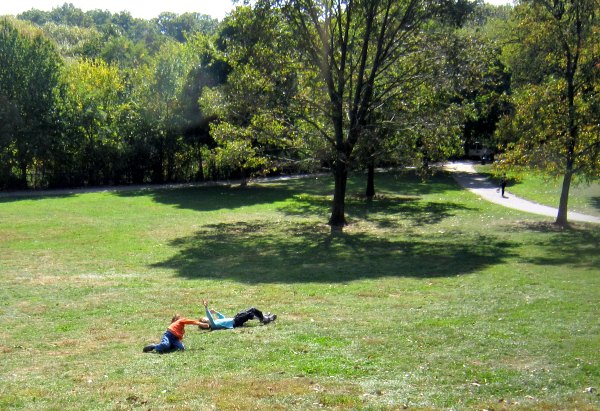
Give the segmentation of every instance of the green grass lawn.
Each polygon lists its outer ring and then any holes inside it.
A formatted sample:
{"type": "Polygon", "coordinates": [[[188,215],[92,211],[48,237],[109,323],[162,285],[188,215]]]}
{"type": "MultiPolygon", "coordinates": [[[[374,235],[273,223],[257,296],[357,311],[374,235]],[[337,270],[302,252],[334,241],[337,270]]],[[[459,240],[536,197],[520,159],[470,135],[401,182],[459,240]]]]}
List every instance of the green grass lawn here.
{"type": "MultiPolygon", "coordinates": [[[[545,205],[558,208],[562,187],[562,179],[551,178],[535,172],[515,172],[508,176],[510,181],[507,190],[520,197],[545,205]]],[[[573,211],[590,215],[600,217],[600,182],[596,181],[591,183],[574,180],[570,188],[569,195],[569,211],[573,211]]],[[[483,174],[488,174],[490,178],[498,180],[497,176],[495,176],[491,165],[477,166],[476,169],[483,174]]]]}
{"type": "Polygon", "coordinates": [[[600,320],[600,230],[594,225],[576,224],[568,230],[557,229],[545,218],[492,205],[459,188],[449,176],[441,174],[425,184],[409,175],[377,175],[378,198],[368,204],[360,196],[366,182],[361,176],[350,179],[347,212],[350,224],[341,234],[327,227],[332,180],[323,177],[240,186],[109,192],[47,197],[0,199],[0,409],[59,410],[200,410],[423,409],[600,410],[600,320]],[[227,315],[251,306],[279,314],[279,320],[264,327],[254,324],[231,331],[202,332],[190,326],[185,337],[186,351],[163,355],[142,353],[143,346],[160,338],[173,314],[200,317],[202,297],[227,315]]]}

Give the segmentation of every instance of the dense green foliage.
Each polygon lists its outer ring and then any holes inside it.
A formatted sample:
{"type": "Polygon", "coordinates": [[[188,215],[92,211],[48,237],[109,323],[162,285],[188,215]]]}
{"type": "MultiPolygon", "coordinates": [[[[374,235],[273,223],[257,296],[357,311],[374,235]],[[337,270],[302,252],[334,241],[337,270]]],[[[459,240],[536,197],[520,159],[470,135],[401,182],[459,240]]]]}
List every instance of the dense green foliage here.
{"type": "Polygon", "coordinates": [[[84,12],[66,4],[50,12],[34,10],[24,13],[17,19],[4,17],[0,22],[0,114],[2,121],[0,132],[0,188],[35,188],[193,180],[203,175],[202,164],[197,161],[200,146],[209,147],[205,122],[197,107],[201,89],[194,84],[211,73],[210,63],[201,64],[202,55],[207,51],[208,38],[216,33],[218,22],[206,16],[190,13],[179,15],[164,13],[150,21],[132,18],[128,13],[113,14],[99,10],[84,12]]]}
{"type": "MultiPolygon", "coordinates": [[[[49,12],[33,9],[14,18],[4,17],[0,22],[3,31],[0,80],[1,152],[0,188],[34,188],[197,180],[286,171],[311,170],[334,165],[341,146],[330,145],[330,113],[323,103],[328,97],[316,66],[303,65],[308,38],[301,40],[286,6],[262,0],[252,7],[241,6],[222,22],[192,12],[181,15],[165,12],[151,20],[136,19],[126,12],[114,14],[104,10],[81,11],[68,3],[49,12]],[[21,53],[21,61],[9,53],[21,53]],[[28,90],[30,96],[14,90],[28,90]],[[27,59],[27,53],[38,53],[27,59]]],[[[343,100],[365,93],[354,87],[364,75],[371,76],[366,90],[374,88],[373,101],[351,109],[361,115],[354,120],[361,128],[351,127],[357,150],[347,150],[348,170],[385,164],[422,165],[460,153],[465,123],[488,121],[489,113],[468,107],[490,98],[486,85],[503,75],[484,74],[487,84],[480,81],[491,56],[482,54],[450,61],[455,50],[468,50],[472,30],[458,34],[464,26],[482,27],[495,10],[475,3],[444,3],[443,7],[416,2],[394,5],[393,13],[406,12],[412,23],[390,28],[383,46],[388,48],[403,31],[410,37],[400,47],[386,50],[380,58],[367,49],[364,62],[370,65],[373,58],[381,59],[366,72],[357,73],[361,50],[348,42],[348,87],[340,91],[343,100]],[[418,37],[410,33],[421,26],[418,37]],[[472,67],[466,78],[464,68],[472,67]],[[441,44],[448,37],[456,40],[441,44]]],[[[367,33],[365,46],[376,39],[361,28],[366,23],[364,19],[348,20],[357,40],[367,33]]],[[[384,9],[374,8],[372,18],[378,19],[384,9]]],[[[483,43],[476,47],[498,52],[483,43]]],[[[347,128],[343,121],[337,128],[347,128]]]]}
{"type": "Polygon", "coordinates": [[[37,29],[19,30],[10,24],[0,24],[0,122],[3,126],[0,130],[0,188],[8,182],[21,187],[27,187],[27,173],[30,168],[34,168],[35,163],[48,156],[57,133],[53,123],[57,120],[54,104],[55,89],[58,85],[60,58],[48,40],[47,41],[37,29]]]}

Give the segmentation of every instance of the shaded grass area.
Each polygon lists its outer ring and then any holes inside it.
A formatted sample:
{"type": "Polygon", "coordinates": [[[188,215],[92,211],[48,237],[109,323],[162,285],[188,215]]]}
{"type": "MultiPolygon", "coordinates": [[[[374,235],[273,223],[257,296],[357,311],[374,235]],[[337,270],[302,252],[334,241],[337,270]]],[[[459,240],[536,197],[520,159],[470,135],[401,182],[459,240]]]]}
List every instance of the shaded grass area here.
{"type": "Polygon", "coordinates": [[[446,236],[431,238],[422,234],[415,235],[408,239],[395,239],[373,236],[367,233],[352,233],[340,234],[330,233],[327,227],[307,223],[293,224],[280,222],[266,226],[260,223],[235,222],[210,225],[188,237],[173,240],[170,245],[180,251],[166,261],[158,263],[156,267],[173,269],[185,278],[225,278],[244,283],[281,283],[316,282],[334,283],[390,276],[423,278],[467,274],[498,264],[507,256],[512,254],[510,242],[481,235],[465,235],[460,243],[450,241],[446,236]],[[268,266],[288,266],[285,271],[264,269],[268,266]]]}
{"type": "Polygon", "coordinates": [[[377,176],[378,198],[368,204],[361,198],[364,179],[356,175],[349,183],[348,217],[351,223],[343,232],[332,232],[326,224],[332,182],[326,178],[295,180],[240,187],[216,187],[60,196],[34,199],[3,199],[0,203],[0,325],[5,332],[0,342],[0,409],[405,409],[598,409],[600,325],[597,320],[600,291],[600,234],[596,227],[581,224],[562,231],[529,215],[491,205],[458,188],[450,177],[441,174],[425,184],[409,174],[377,176]],[[166,355],[142,354],[142,346],[159,338],[173,313],[198,316],[204,296],[218,309],[229,315],[251,305],[279,314],[277,322],[264,327],[254,324],[232,331],[204,332],[188,328],[185,352],[166,355]]]}

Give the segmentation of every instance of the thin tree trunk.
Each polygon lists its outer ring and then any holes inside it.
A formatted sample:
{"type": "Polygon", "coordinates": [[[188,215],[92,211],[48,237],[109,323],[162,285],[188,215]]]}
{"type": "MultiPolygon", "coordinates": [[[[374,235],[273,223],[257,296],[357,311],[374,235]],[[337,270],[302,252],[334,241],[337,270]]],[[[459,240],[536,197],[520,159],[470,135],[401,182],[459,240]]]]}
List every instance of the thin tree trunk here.
{"type": "Polygon", "coordinates": [[[372,200],[375,195],[374,179],[375,169],[374,163],[371,161],[368,165],[368,174],[366,192],[366,196],[368,200],[372,200]]]}
{"type": "Polygon", "coordinates": [[[578,128],[576,124],[575,95],[575,85],[574,81],[578,58],[578,52],[574,58],[567,48],[567,69],[565,75],[565,79],[567,83],[568,117],[569,123],[568,127],[569,137],[567,144],[566,164],[561,193],[558,212],[555,224],[562,226],[566,226],[568,222],[567,216],[568,212],[568,203],[570,187],[573,173],[575,154],[575,150],[578,137],[578,128]]]}
{"type": "Polygon", "coordinates": [[[197,152],[198,170],[196,176],[196,180],[199,181],[203,182],[205,179],[203,162],[203,158],[202,151],[200,147],[197,147],[197,152]]]}
{"type": "Polygon", "coordinates": [[[20,165],[20,180],[19,184],[20,184],[22,188],[26,189],[28,185],[27,182],[27,162],[25,161],[21,161],[19,167],[20,165]]]}
{"type": "Polygon", "coordinates": [[[243,166],[242,166],[240,170],[241,177],[241,181],[240,186],[243,187],[247,187],[247,175],[245,170],[243,166]]]}
{"type": "Polygon", "coordinates": [[[568,204],[569,194],[572,177],[572,171],[567,171],[564,176],[557,217],[555,223],[556,224],[562,226],[566,226],[568,223],[567,215],[568,211],[568,204]]]}
{"type": "Polygon", "coordinates": [[[333,203],[331,216],[328,224],[334,228],[341,228],[346,225],[345,212],[345,197],[348,171],[346,162],[338,158],[335,169],[335,183],[333,203]]]}

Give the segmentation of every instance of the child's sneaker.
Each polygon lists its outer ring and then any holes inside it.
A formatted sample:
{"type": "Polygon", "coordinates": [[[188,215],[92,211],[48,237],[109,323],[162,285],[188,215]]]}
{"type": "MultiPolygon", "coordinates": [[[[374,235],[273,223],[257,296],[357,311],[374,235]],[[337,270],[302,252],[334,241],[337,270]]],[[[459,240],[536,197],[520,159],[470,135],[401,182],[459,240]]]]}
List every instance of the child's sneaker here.
{"type": "Polygon", "coordinates": [[[146,353],[154,350],[154,345],[148,345],[143,348],[143,352],[146,353]]]}

